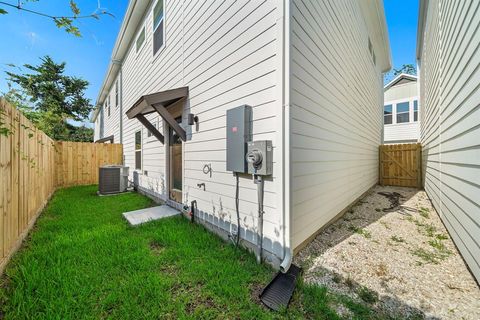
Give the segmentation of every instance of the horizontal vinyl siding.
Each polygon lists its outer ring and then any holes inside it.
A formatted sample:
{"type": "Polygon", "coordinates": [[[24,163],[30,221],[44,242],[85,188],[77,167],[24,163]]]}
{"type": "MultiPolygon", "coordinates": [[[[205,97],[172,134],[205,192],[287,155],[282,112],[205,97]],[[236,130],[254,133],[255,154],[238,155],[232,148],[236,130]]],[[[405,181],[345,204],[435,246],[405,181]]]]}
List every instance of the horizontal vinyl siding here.
{"type": "MultiPolygon", "coordinates": [[[[410,123],[405,123],[393,124],[384,126],[384,143],[388,144],[397,143],[402,143],[417,142],[420,138],[420,126],[419,122],[413,122],[413,105],[411,101],[410,123]]],[[[418,83],[416,81],[402,84],[391,87],[384,92],[384,105],[399,103],[400,102],[418,100],[418,83]]],[[[397,119],[395,113],[393,116],[393,120],[397,119]]],[[[418,103],[418,110],[420,110],[420,106],[418,103]]]]}
{"type": "Polygon", "coordinates": [[[94,123],[94,141],[98,140],[100,137],[100,115],[98,115],[94,123]]]}
{"type": "MultiPolygon", "coordinates": [[[[108,93],[107,98],[104,100],[107,101],[110,96],[111,111],[110,109],[110,117],[106,108],[104,111],[104,138],[109,136],[114,135],[114,143],[120,143],[120,100],[117,106],[115,106],[115,85],[116,79],[113,84],[108,93]]],[[[120,98],[120,90],[119,92],[119,100],[120,98]]]]}
{"type": "Polygon", "coordinates": [[[398,143],[413,142],[417,142],[420,136],[420,126],[418,122],[411,122],[409,123],[404,123],[388,125],[384,125],[384,143],[398,143]]]}
{"type": "Polygon", "coordinates": [[[384,98],[385,104],[388,104],[388,101],[392,101],[396,100],[407,99],[411,97],[417,97],[418,95],[418,84],[416,81],[414,82],[396,85],[391,87],[384,92],[384,98]]]}
{"type": "Polygon", "coordinates": [[[291,142],[293,221],[293,247],[296,247],[337,215],[378,181],[378,146],[381,142],[383,94],[380,71],[374,65],[368,49],[368,34],[358,2],[354,0],[336,1],[318,1],[296,0],[292,2],[291,69],[291,142]]]}
{"type": "Polygon", "coordinates": [[[440,0],[429,2],[424,33],[424,40],[420,62],[421,100],[424,111],[421,115],[421,139],[424,150],[423,158],[424,164],[425,188],[460,251],[476,278],[480,281],[480,103],[480,3],[476,1],[450,1],[440,0]]]}
{"type": "MultiPolygon", "coordinates": [[[[245,104],[253,106],[253,139],[258,140],[268,139],[273,141],[274,151],[274,176],[265,182],[265,219],[264,228],[266,249],[279,255],[283,253],[280,247],[282,218],[279,176],[282,170],[280,144],[282,136],[278,123],[281,113],[280,91],[278,84],[281,77],[278,35],[281,26],[276,5],[280,1],[166,1],[165,19],[166,33],[166,44],[157,57],[152,57],[153,18],[150,5],[144,19],[146,30],[145,44],[137,54],[135,47],[131,48],[123,63],[123,107],[126,112],[141,95],[184,86],[189,86],[188,108],[183,112],[183,125],[187,132],[187,141],[183,146],[183,202],[188,205],[193,200],[197,200],[199,210],[203,212],[209,221],[229,231],[231,220],[236,225],[235,200],[235,176],[226,170],[226,110],[245,104]],[[188,112],[199,117],[198,126],[186,126],[188,112]],[[204,164],[211,164],[212,177],[203,173],[204,164]],[[205,191],[196,185],[205,182],[205,191]]],[[[125,164],[134,170],[134,132],[142,129],[143,141],[143,171],[148,171],[148,176],[140,175],[140,185],[159,198],[167,199],[167,161],[165,147],[154,138],[146,138],[147,132],[137,120],[130,120],[123,116],[125,164]]],[[[249,230],[249,240],[253,241],[252,234],[256,231],[257,219],[257,199],[256,186],[249,175],[240,178],[240,207],[242,226],[249,230]]],[[[161,120],[160,133],[167,133],[161,120]]],[[[153,120],[158,116],[152,114],[146,117],[153,120]]]]}

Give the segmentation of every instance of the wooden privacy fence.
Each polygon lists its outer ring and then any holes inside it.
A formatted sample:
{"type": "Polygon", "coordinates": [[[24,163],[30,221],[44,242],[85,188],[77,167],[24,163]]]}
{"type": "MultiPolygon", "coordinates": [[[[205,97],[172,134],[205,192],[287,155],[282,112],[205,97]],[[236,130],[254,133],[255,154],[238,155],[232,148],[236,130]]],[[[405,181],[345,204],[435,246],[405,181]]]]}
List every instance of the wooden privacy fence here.
{"type": "Polygon", "coordinates": [[[12,254],[16,251],[50,197],[57,187],[86,184],[94,184],[98,182],[98,166],[105,164],[122,164],[122,146],[117,144],[103,144],[64,142],[55,142],[44,133],[34,127],[28,119],[0,98],[0,273],[1,273],[12,254]]]}
{"type": "Polygon", "coordinates": [[[98,167],[105,164],[122,164],[122,144],[81,143],[83,142],[66,142],[60,141],[55,143],[56,150],[55,155],[56,187],[63,187],[77,185],[98,184],[98,167]]]}
{"type": "Polygon", "coordinates": [[[422,188],[421,161],[421,144],[417,143],[412,144],[403,144],[381,145],[379,149],[379,154],[380,158],[379,165],[379,183],[382,185],[413,187],[422,188]]]}

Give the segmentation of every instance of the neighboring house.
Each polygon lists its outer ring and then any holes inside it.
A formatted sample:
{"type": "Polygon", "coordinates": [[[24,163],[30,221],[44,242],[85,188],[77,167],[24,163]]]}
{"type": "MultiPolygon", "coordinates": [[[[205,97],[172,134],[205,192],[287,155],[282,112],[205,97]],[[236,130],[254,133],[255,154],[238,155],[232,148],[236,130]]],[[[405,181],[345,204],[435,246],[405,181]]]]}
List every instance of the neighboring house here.
{"type": "MultiPolygon", "coordinates": [[[[111,61],[97,101],[98,107],[93,115],[96,139],[112,135],[115,142],[123,143],[125,163],[140,191],[178,208],[197,200],[199,220],[224,235],[236,231],[236,176],[227,167],[227,110],[244,105],[253,106],[252,140],[271,140],[273,147],[273,174],[264,181],[263,249],[268,261],[274,265],[288,267],[294,249],[300,248],[319,230],[339,215],[378,181],[378,147],[381,143],[383,95],[382,73],[390,69],[390,54],[382,0],[363,1],[352,0],[332,1],[175,1],[171,0],[143,1],[131,0],[114,48],[111,61]]],[[[250,175],[239,174],[239,209],[241,217],[241,236],[246,246],[255,247],[258,228],[257,209],[257,186],[250,175]]],[[[235,126],[228,129],[237,132],[235,126]]]]}
{"type": "Polygon", "coordinates": [[[417,54],[420,84],[421,126],[421,142],[423,146],[424,178],[425,189],[453,239],[475,277],[480,282],[480,104],[480,53],[479,49],[480,39],[480,1],[471,0],[465,1],[437,0],[433,1],[421,1],[419,20],[419,30],[417,42],[417,54]]]}
{"type": "Polygon", "coordinates": [[[389,82],[384,88],[384,144],[405,143],[410,143],[417,142],[420,137],[419,113],[417,77],[412,75],[402,73],[389,82]]]}

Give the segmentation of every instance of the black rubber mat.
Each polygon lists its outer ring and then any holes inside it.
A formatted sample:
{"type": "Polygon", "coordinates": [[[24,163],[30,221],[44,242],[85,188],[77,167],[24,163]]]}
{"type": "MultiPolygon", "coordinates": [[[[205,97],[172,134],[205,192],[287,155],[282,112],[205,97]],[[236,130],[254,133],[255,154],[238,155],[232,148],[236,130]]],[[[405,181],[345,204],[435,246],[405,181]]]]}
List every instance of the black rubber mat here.
{"type": "Polygon", "coordinates": [[[278,311],[282,309],[282,308],[286,309],[289,303],[295,289],[297,277],[298,277],[302,269],[292,264],[287,272],[285,273],[278,272],[271,282],[265,287],[260,295],[260,300],[268,307],[273,310],[278,311]]]}

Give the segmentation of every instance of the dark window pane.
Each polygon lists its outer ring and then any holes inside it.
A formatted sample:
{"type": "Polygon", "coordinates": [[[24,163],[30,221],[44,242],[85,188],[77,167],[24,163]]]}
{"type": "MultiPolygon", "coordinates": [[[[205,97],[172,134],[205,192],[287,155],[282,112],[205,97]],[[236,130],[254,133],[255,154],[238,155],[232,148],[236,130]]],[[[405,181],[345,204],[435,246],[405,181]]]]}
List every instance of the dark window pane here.
{"type": "Polygon", "coordinates": [[[141,131],[137,131],[135,134],[135,150],[141,150],[141,131]]]}
{"type": "Polygon", "coordinates": [[[397,113],[397,123],[404,123],[409,122],[409,113],[407,112],[403,113],[397,113]]]}
{"type": "Polygon", "coordinates": [[[392,105],[385,105],[384,108],[384,115],[392,114],[392,105]]]}
{"type": "Polygon", "coordinates": [[[141,151],[136,151],[135,154],[135,169],[139,169],[140,171],[141,167],[141,151]]]}
{"type": "Polygon", "coordinates": [[[118,88],[118,81],[117,79],[115,86],[115,106],[118,107],[118,101],[119,103],[118,99],[119,97],[118,93],[119,95],[118,88]]]}
{"type": "Polygon", "coordinates": [[[162,20],[163,16],[163,0],[159,0],[155,6],[154,9],[154,21],[153,28],[155,29],[159,24],[160,20],[162,20]]]}
{"type": "Polygon", "coordinates": [[[385,115],[384,118],[384,124],[392,124],[392,115],[385,115]]]}
{"type": "Polygon", "coordinates": [[[397,104],[397,108],[396,112],[399,113],[405,112],[409,112],[409,102],[405,102],[397,104]]]}
{"type": "Polygon", "coordinates": [[[158,27],[154,32],[153,47],[153,53],[156,54],[163,44],[163,19],[162,21],[158,27]]]}
{"type": "Polygon", "coordinates": [[[414,114],[414,122],[417,122],[418,120],[418,111],[415,111],[414,114]]]}
{"type": "Polygon", "coordinates": [[[418,101],[416,100],[414,100],[414,111],[418,111],[418,101]]]}

